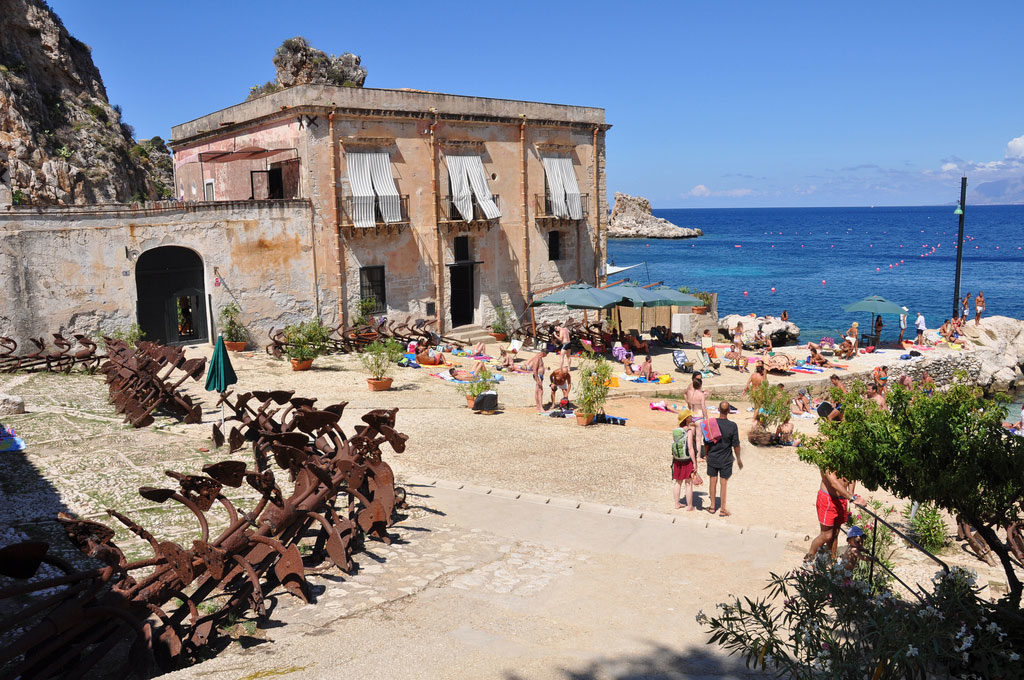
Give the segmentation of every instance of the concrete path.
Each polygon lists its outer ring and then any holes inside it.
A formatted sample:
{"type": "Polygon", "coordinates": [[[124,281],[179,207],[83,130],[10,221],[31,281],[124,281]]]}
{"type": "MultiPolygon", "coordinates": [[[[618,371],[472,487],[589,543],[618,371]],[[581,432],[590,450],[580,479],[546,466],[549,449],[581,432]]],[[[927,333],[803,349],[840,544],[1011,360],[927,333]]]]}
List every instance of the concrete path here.
{"type": "Polygon", "coordinates": [[[694,619],[699,610],[711,611],[734,591],[750,595],[771,570],[786,569],[799,561],[799,552],[786,549],[786,537],[707,522],[699,512],[665,515],[422,479],[404,481],[412,507],[408,517],[393,528],[399,539],[392,546],[370,543],[368,554],[359,555],[360,573],[348,578],[330,570],[313,579],[318,601],[307,607],[283,595],[265,623],[244,649],[237,643],[212,660],[170,676],[236,680],[288,676],[295,678],[748,678],[741,661],[705,644],[706,637],[694,619]]]}

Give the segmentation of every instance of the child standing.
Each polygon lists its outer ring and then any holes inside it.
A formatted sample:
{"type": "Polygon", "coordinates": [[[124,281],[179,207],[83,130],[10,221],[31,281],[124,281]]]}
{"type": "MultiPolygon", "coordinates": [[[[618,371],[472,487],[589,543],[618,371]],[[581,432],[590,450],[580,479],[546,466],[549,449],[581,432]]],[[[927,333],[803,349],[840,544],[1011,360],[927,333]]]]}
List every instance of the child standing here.
{"type": "Polygon", "coordinates": [[[678,416],[678,427],[672,432],[673,440],[671,449],[672,457],[673,499],[675,509],[684,507],[680,502],[681,487],[685,482],[687,511],[694,511],[693,490],[696,454],[696,433],[697,429],[693,419],[693,413],[688,409],[683,409],[678,416]]]}

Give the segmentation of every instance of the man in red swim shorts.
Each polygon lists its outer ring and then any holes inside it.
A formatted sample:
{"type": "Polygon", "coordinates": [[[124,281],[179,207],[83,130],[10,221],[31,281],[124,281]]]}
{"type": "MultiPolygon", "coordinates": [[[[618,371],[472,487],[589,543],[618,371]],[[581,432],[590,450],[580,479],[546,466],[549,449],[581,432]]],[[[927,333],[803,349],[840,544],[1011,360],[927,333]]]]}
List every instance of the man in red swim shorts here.
{"type": "Polygon", "coordinates": [[[856,502],[858,497],[853,493],[854,483],[831,472],[821,469],[820,473],[822,481],[818,492],[816,505],[820,529],[820,533],[812,542],[808,552],[804,559],[809,562],[814,559],[820,549],[827,543],[830,553],[835,556],[839,529],[848,519],[848,500],[856,502]]]}

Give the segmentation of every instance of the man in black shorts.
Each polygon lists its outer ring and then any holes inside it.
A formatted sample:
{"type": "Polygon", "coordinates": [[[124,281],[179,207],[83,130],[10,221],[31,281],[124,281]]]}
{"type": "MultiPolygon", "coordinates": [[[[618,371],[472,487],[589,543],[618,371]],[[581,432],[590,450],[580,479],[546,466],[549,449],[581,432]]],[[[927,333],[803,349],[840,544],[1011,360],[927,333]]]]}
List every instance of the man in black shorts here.
{"type": "Polygon", "coordinates": [[[727,481],[732,476],[734,455],[737,466],[741,470],[743,466],[740,456],[740,442],[737,425],[728,419],[731,407],[727,400],[719,403],[719,415],[715,420],[721,433],[721,438],[709,446],[707,453],[707,472],[709,479],[709,503],[708,512],[712,514],[716,513],[716,485],[721,477],[721,502],[719,515],[724,517],[731,515],[726,506],[727,481]]]}

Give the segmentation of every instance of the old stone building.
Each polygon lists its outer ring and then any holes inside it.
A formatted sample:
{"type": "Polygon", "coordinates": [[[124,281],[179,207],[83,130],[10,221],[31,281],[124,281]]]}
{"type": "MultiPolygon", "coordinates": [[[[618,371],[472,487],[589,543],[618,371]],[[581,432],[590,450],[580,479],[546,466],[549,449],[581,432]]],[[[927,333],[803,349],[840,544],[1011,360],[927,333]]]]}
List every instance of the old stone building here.
{"type": "Polygon", "coordinates": [[[601,276],[607,210],[604,168],[605,121],[602,109],[408,91],[300,85],[221,110],[173,128],[176,201],[148,207],[92,206],[62,208],[7,207],[0,210],[0,291],[8,302],[0,313],[0,334],[28,337],[55,331],[95,333],[137,320],[149,336],[171,342],[202,341],[216,325],[216,310],[233,299],[243,310],[243,319],[259,342],[269,328],[319,315],[328,324],[351,322],[361,299],[373,298],[378,312],[394,316],[438,317],[445,328],[489,323],[498,304],[522,314],[532,293],[572,280],[594,282],[601,276]]]}

